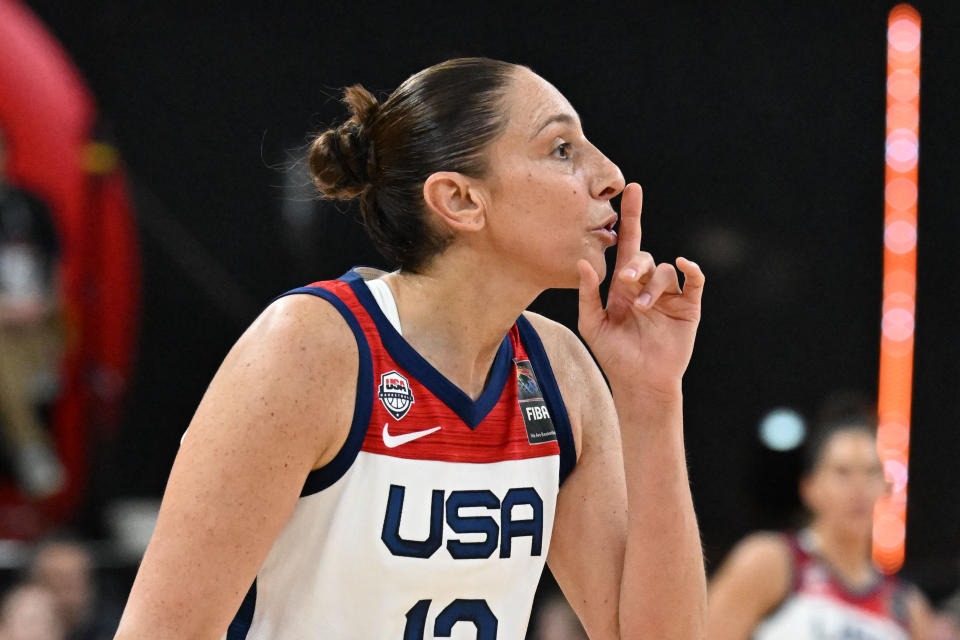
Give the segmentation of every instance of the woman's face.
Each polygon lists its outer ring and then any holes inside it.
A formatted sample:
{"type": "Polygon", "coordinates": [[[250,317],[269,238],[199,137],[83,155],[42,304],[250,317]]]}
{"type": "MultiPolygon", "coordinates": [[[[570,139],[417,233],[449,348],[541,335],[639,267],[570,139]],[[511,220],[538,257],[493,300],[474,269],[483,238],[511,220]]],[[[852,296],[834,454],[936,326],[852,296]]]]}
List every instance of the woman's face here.
{"type": "Polygon", "coordinates": [[[867,431],[851,429],[836,432],[825,442],[817,465],[804,480],[801,488],[804,501],[816,520],[849,535],[870,535],[875,502],[888,491],[882,465],[877,455],[875,438],[867,431]]]}
{"type": "Polygon", "coordinates": [[[484,181],[489,193],[486,215],[485,238],[496,255],[509,257],[510,267],[544,287],[576,287],[578,282],[577,259],[586,258],[603,279],[606,269],[604,251],[617,242],[612,226],[618,219],[609,201],[624,189],[624,179],[619,169],[584,137],[578,115],[556,88],[527,69],[518,68],[505,97],[508,121],[504,133],[490,145],[490,176],[484,181]]]}

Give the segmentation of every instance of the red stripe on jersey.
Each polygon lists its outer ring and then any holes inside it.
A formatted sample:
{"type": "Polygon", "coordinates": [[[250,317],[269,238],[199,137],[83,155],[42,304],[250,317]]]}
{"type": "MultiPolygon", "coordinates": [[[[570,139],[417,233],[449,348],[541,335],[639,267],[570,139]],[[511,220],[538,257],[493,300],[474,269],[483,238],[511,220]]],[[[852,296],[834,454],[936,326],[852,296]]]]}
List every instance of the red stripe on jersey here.
{"type": "MultiPolygon", "coordinates": [[[[361,451],[402,458],[451,462],[482,463],[527,459],[561,454],[557,439],[535,444],[530,443],[518,400],[518,383],[515,363],[508,375],[502,392],[494,407],[474,429],[470,428],[457,413],[427,388],[417,377],[397,363],[390,354],[371,315],[357,297],[348,283],[339,280],[318,282],[308,286],[325,288],[342,300],[355,316],[368,341],[373,365],[373,404],[370,421],[361,451]],[[408,387],[413,399],[405,413],[399,419],[389,411],[384,401],[377,396],[382,377],[393,370],[406,380],[400,382],[400,387],[408,387]],[[439,426],[438,430],[398,444],[398,437],[429,430],[439,426]]],[[[529,360],[515,324],[510,330],[509,338],[515,361],[529,360]]]]}
{"type": "Polygon", "coordinates": [[[788,534],[786,538],[791,550],[793,562],[794,577],[793,592],[823,596],[840,601],[873,614],[892,620],[906,629],[907,621],[902,618],[894,604],[904,586],[896,577],[880,575],[874,587],[862,593],[854,592],[841,581],[825,561],[816,554],[807,550],[797,534],[788,534]]]}

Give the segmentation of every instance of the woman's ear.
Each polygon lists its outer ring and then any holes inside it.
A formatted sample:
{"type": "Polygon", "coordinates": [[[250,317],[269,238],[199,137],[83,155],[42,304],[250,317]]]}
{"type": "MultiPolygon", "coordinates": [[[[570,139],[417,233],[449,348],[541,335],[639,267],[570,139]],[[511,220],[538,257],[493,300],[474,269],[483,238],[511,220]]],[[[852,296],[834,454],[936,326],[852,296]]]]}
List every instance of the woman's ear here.
{"type": "Polygon", "coordinates": [[[485,207],[477,186],[466,176],[457,172],[435,172],[426,179],[423,188],[423,196],[427,207],[437,215],[451,230],[462,231],[479,231],[485,224],[485,207]]]}

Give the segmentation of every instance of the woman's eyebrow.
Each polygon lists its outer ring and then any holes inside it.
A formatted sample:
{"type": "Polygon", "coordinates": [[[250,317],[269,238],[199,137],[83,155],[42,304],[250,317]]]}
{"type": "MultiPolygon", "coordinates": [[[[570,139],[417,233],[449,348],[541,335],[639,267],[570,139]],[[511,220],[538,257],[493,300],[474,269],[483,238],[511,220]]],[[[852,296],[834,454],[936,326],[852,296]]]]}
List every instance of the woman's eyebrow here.
{"type": "Polygon", "coordinates": [[[571,125],[576,123],[578,119],[574,116],[566,113],[559,113],[551,116],[545,120],[530,138],[530,140],[534,139],[543,129],[552,123],[557,122],[563,122],[571,125]]]}

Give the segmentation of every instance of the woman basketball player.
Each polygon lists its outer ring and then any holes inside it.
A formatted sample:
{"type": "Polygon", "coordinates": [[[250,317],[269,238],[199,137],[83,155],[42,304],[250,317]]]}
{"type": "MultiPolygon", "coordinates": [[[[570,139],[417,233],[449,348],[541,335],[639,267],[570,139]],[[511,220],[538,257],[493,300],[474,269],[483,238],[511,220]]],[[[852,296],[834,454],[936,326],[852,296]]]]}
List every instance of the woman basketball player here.
{"type": "Polygon", "coordinates": [[[535,588],[546,559],[591,638],[701,638],[705,628],[705,577],[684,457],[680,382],[692,352],[705,278],[695,263],[677,259],[686,281],[682,291],[674,268],[640,251],[641,188],[625,184],[620,170],[584,137],[576,111],[554,87],[525,67],[481,58],[449,60],[410,77],[382,104],[358,85],[345,91],[351,119],[317,137],[310,151],[310,167],[323,197],[360,200],[365,223],[380,250],[400,268],[388,274],[358,267],[340,278],[295,290],[272,303],[232,348],[199,405],[173,466],[154,534],[132,589],[116,638],[384,639],[463,638],[518,640],[524,636],[535,588]],[[544,289],[580,287],[579,327],[611,386],[572,332],[525,309],[544,289]],[[604,252],[617,242],[611,199],[622,192],[620,244],[607,305],[602,307],[598,287],[606,272],[604,252]]]}
{"type": "Polygon", "coordinates": [[[708,634],[709,640],[808,640],[823,639],[901,640],[926,638],[927,606],[920,592],[893,577],[879,575],[871,563],[871,535],[874,504],[888,489],[877,453],[874,431],[860,421],[839,421],[823,428],[813,443],[807,472],[800,484],[801,498],[813,516],[808,527],[793,534],[757,533],[746,538],[733,551],[711,581],[708,634]]]}

